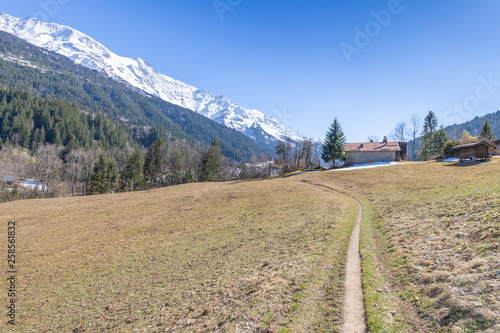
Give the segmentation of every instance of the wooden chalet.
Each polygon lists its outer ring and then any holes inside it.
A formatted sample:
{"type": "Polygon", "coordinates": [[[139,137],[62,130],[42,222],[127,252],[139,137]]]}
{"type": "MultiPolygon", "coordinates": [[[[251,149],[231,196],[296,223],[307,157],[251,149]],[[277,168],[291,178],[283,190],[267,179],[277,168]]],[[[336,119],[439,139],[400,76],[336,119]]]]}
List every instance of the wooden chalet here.
{"type": "Polygon", "coordinates": [[[359,143],[346,143],[344,148],[347,155],[346,163],[353,164],[361,164],[377,162],[390,162],[404,160],[406,159],[406,153],[407,143],[403,142],[389,142],[385,136],[382,142],[372,142],[374,141],[359,143]]]}
{"type": "Polygon", "coordinates": [[[496,145],[486,141],[477,142],[473,143],[459,145],[452,148],[458,150],[459,158],[459,162],[470,161],[475,161],[479,159],[485,160],[491,157],[491,152],[497,148],[496,145]]]}

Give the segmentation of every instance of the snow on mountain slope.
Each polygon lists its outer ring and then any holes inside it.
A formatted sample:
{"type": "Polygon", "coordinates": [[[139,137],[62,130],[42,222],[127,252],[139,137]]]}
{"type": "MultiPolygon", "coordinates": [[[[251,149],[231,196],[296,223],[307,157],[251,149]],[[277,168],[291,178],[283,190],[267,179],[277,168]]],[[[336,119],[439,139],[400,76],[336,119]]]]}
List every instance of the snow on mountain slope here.
{"type": "Polygon", "coordinates": [[[257,140],[257,135],[262,140],[267,140],[269,144],[277,140],[283,140],[288,135],[294,140],[300,140],[300,137],[271,117],[256,110],[246,109],[240,106],[223,96],[214,96],[209,93],[157,72],[141,58],[129,58],[118,56],[99,43],[82,33],[69,27],[57,24],[47,23],[31,18],[19,19],[0,12],[0,30],[10,33],[35,45],[66,56],[76,63],[105,73],[116,80],[127,83],[133,87],[172,103],[190,109],[218,122],[243,133],[257,140]]]}

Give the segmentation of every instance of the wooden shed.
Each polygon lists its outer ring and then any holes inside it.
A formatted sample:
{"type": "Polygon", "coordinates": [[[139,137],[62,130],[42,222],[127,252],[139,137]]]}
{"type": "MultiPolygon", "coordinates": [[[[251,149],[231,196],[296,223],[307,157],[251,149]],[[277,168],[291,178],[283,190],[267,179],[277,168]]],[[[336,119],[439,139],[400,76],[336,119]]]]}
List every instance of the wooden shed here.
{"type": "Polygon", "coordinates": [[[459,159],[461,163],[468,160],[472,161],[476,161],[478,159],[486,160],[491,156],[490,152],[497,148],[495,145],[486,141],[479,142],[460,145],[453,147],[453,149],[457,149],[459,152],[459,159]]]}
{"type": "Polygon", "coordinates": [[[500,156],[500,140],[497,140],[493,142],[496,146],[496,148],[493,152],[492,154],[498,156],[500,156]]]}

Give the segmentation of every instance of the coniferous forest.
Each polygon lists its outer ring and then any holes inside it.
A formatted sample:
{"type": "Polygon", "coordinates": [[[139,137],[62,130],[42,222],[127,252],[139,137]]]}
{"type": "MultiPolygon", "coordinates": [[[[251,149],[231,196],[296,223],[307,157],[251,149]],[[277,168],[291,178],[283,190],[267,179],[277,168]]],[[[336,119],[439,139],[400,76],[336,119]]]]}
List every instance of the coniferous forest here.
{"type": "Polygon", "coordinates": [[[100,113],[86,112],[80,111],[75,104],[52,99],[43,99],[35,97],[27,92],[11,90],[0,90],[0,193],[0,202],[28,198],[94,194],[102,194],[117,191],[129,191],[155,188],[197,181],[229,180],[235,178],[235,160],[223,157],[219,143],[215,140],[210,148],[174,137],[167,132],[164,141],[160,139],[154,141],[151,147],[144,147],[132,139],[133,135],[122,124],[114,122],[100,113]],[[208,172],[217,176],[213,179],[208,179],[203,175],[208,172]]]}
{"type": "Polygon", "coordinates": [[[128,86],[110,79],[104,74],[75,64],[68,58],[36,47],[7,33],[0,32],[0,174],[0,202],[25,198],[92,194],[145,189],[197,181],[233,179],[239,163],[270,155],[268,149],[242,134],[217,123],[192,111],[134,90],[128,86]],[[207,179],[206,173],[214,176],[207,179]]]}
{"type": "Polygon", "coordinates": [[[125,131],[129,133],[130,140],[149,148],[153,142],[160,139],[165,140],[169,137],[185,140],[190,143],[209,147],[214,140],[218,139],[224,156],[240,161],[250,160],[251,157],[264,152],[269,153],[268,149],[239,132],[228,128],[192,111],[136,91],[127,85],[110,79],[104,74],[75,64],[70,59],[52,52],[41,49],[5,32],[0,32],[0,86],[6,89],[25,91],[36,97],[44,99],[54,99],[74,103],[79,110],[86,113],[100,114],[123,126],[125,131]]]}

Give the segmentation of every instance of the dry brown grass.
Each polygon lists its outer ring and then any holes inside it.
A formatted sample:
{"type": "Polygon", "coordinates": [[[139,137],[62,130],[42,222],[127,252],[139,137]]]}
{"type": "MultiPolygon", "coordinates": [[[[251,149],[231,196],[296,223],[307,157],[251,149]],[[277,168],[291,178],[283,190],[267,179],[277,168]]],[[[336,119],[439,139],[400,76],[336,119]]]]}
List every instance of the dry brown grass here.
{"type": "MultiPolygon", "coordinates": [[[[376,254],[373,260],[378,260],[373,279],[381,285],[380,293],[389,295],[385,312],[393,312],[379,318],[394,318],[407,323],[399,326],[399,331],[439,332],[443,331],[462,332],[500,332],[500,162],[463,166],[447,163],[428,162],[353,171],[313,173],[301,176],[312,181],[338,187],[364,197],[382,221],[370,228],[372,234],[364,237],[380,237],[367,247],[376,254]]],[[[379,304],[366,304],[369,312],[375,309],[379,304]]],[[[374,331],[385,332],[384,327],[374,331]]]]}
{"type": "MultiPolygon", "coordinates": [[[[6,226],[8,220],[17,221],[18,263],[18,322],[16,332],[194,332],[289,331],[334,330],[339,317],[339,305],[345,248],[355,219],[356,208],[350,199],[336,193],[291,179],[184,185],[152,191],[73,198],[22,201],[0,204],[0,222],[6,226]]],[[[6,237],[0,237],[0,248],[6,249],[6,237]]],[[[2,292],[0,300],[6,305],[6,293],[2,292]]],[[[0,328],[7,329],[3,318],[0,328]]]]}
{"type": "MultiPolygon", "coordinates": [[[[152,191],[74,198],[23,201],[0,204],[0,222],[16,220],[18,224],[18,332],[163,332],[237,332],[246,331],[291,332],[336,331],[339,318],[346,246],[356,215],[356,206],[352,200],[317,184],[341,189],[364,198],[366,204],[362,244],[365,295],[372,332],[471,332],[475,331],[498,332],[500,322],[500,207],[500,162],[462,167],[446,163],[414,163],[399,166],[343,172],[310,173],[277,180],[185,185],[152,191]]],[[[0,237],[0,248],[6,248],[6,237],[0,237]]],[[[1,301],[6,304],[6,293],[1,293],[1,301]]]]}

